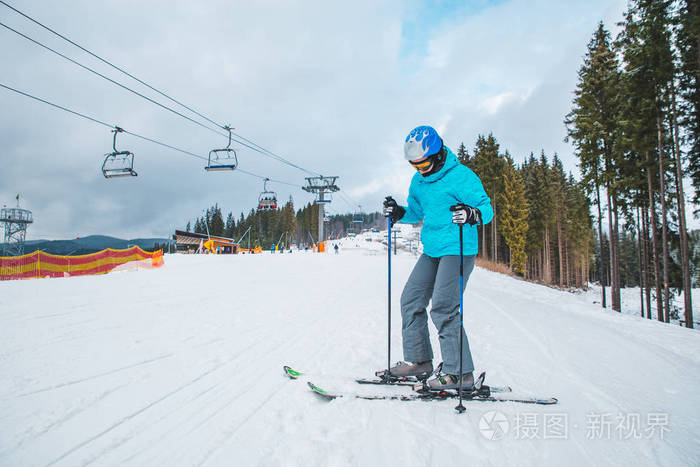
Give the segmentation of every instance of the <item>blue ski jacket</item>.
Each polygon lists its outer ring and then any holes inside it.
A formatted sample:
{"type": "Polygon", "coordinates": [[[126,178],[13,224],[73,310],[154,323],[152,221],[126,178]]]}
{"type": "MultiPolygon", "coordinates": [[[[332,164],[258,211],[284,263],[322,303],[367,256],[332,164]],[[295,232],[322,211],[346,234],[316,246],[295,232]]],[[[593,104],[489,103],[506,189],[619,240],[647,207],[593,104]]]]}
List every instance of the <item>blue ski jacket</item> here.
{"type": "MultiPolygon", "coordinates": [[[[478,208],[481,213],[483,224],[489,223],[493,217],[493,210],[489,196],[487,195],[479,178],[472,170],[460,163],[450,149],[446,147],[447,155],[445,163],[440,171],[425,177],[416,171],[411,182],[405,216],[398,222],[405,223],[413,223],[424,222],[421,234],[421,239],[425,254],[431,257],[441,257],[447,255],[459,255],[459,226],[452,223],[452,212],[449,210],[450,206],[460,203],[478,208]]],[[[463,255],[474,255],[478,253],[478,240],[477,227],[465,224],[463,235],[463,255]]]]}

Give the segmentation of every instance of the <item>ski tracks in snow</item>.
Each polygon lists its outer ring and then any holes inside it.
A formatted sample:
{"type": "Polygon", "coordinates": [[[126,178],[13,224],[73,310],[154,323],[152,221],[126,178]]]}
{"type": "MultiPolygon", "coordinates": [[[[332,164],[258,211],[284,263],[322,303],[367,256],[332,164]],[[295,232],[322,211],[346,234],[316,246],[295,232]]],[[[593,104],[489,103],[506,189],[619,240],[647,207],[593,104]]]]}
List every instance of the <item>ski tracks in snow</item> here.
{"type": "MultiPolygon", "coordinates": [[[[3,303],[26,303],[21,312],[0,312],[7,325],[0,340],[0,401],[0,465],[393,465],[414,466],[473,463],[483,465],[604,464],[612,459],[629,464],[640,456],[651,463],[691,464],[700,448],[692,408],[700,406],[700,397],[687,390],[700,384],[696,369],[700,358],[662,346],[691,335],[687,332],[607,314],[595,314],[575,296],[476,269],[465,293],[465,322],[477,368],[487,370],[488,381],[512,385],[516,392],[559,397],[558,406],[532,407],[508,403],[467,403],[467,414],[455,415],[453,402],[362,401],[345,398],[328,403],[314,397],[302,381],[291,381],[280,373],[285,362],[335,390],[365,392],[352,381],[386,364],[386,255],[366,256],[359,249],[336,256],[307,254],[206,257],[171,256],[160,271],[4,284],[3,303]],[[669,411],[674,430],[664,442],[592,442],[583,437],[587,412],[669,411]],[[492,409],[507,414],[512,424],[520,414],[567,413],[571,432],[568,440],[486,440],[478,430],[479,417],[492,409]],[[650,386],[645,368],[658,380],[661,373],[668,377],[650,386]],[[133,291],[137,298],[112,293],[114,289],[133,291]],[[25,302],[28,289],[39,298],[25,302]]],[[[392,319],[392,360],[401,359],[400,294],[416,258],[393,256],[392,319]]],[[[436,362],[440,359],[434,327],[430,324],[436,362]]],[[[410,388],[370,388],[397,394],[410,388]]],[[[689,348],[699,349],[697,343],[682,341],[689,348]]]]}

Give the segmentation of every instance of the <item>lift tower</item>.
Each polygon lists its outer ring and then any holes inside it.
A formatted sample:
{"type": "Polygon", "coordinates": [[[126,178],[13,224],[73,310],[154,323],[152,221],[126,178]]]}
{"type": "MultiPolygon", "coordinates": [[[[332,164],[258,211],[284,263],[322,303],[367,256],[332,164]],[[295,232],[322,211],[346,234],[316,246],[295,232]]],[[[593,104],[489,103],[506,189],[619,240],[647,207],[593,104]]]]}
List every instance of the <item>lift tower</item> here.
{"type": "Polygon", "coordinates": [[[318,242],[321,242],[325,240],[324,235],[324,205],[331,202],[331,199],[326,197],[326,195],[340,190],[338,186],[335,183],[338,177],[338,176],[320,176],[316,177],[306,177],[307,186],[301,188],[308,192],[316,194],[316,203],[318,203],[318,242]]]}
{"type": "Polygon", "coordinates": [[[27,228],[28,224],[33,223],[32,212],[29,210],[21,209],[19,203],[19,195],[17,195],[17,208],[9,208],[3,207],[0,211],[0,222],[3,226],[5,231],[4,238],[3,256],[19,256],[23,254],[27,228]]]}

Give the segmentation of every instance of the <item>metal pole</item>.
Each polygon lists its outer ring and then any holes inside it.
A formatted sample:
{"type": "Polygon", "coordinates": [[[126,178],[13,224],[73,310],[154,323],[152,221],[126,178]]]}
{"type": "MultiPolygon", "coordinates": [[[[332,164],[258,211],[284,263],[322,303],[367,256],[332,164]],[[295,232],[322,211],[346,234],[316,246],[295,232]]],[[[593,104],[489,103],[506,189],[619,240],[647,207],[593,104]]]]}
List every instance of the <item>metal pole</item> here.
{"type": "Polygon", "coordinates": [[[463,347],[463,336],[464,332],[463,327],[463,224],[459,224],[460,257],[460,267],[459,271],[460,277],[460,299],[459,342],[460,354],[459,363],[460,369],[458,377],[459,377],[459,405],[454,409],[461,414],[466,410],[462,402],[462,392],[463,370],[463,359],[462,355],[463,347]]]}
{"type": "Polygon", "coordinates": [[[387,237],[388,239],[388,308],[388,325],[387,329],[388,333],[388,337],[387,368],[386,377],[390,377],[391,359],[390,354],[391,356],[391,223],[392,225],[391,217],[387,217],[388,233],[387,237]]]}
{"type": "Polygon", "coordinates": [[[324,239],[324,207],[325,201],[324,196],[325,192],[321,189],[319,192],[319,202],[317,203],[319,207],[318,210],[318,241],[319,245],[324,239]]]}
{"type": "Polygon", "coordinates": [[[205,214],[204,219],[205,225],[207,230],[208,240],[211,241],[211,237],[209,233],[208,224],[209,219],[208,218],[208,214],[204,211],[203,211],[205,214]]]}

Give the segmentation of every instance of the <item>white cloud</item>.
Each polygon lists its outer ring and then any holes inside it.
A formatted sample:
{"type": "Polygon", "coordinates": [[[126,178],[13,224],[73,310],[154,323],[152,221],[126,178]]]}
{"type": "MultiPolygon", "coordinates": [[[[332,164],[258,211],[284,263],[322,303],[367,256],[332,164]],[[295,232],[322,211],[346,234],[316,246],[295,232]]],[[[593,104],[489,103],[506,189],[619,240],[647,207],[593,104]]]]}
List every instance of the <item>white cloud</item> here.
{"type": "Polygon", "coordinates": [[[507,91],[502,93],[484,98],[478,105],[479,110],[489,115],[493,115],[499,112],[503,106],[512,102],[522,102],[527,98],[514,92],[507,91]]]}
{"type": "MultiPolygon", "coordinates": [[[[402,1],[343,3],[316,1],[276,2],[96,2],[86,0],[43,4],[22,0],[14,5],[218,121],[234,125],[241,134],[307,168],[329,175],[340,175],[339,185],[367,211],[378,210],[384,195],[405,196],[413,172],[401,155],[403,141],[410,128],[423,123],[435,125],[449,146],[473,145],[477,134],[491,131],[517,159],[532,151],[559,152],[568,168],[575,169],[570,147],[563,142],[563,117],[569,107],[577,72],[588,41],[601,17],[610,25],[619,19],[625,0],[607,0],[555,2],[512,0],[470,16],[449,18],[429,39],[426,56],[401,58],[401,18],[407,14],[402,1]]],[[[127,136],[119,142],[136,153],[137,180],[106,181],[98,169],[111,144],[110,130],[2,91],[0,95],[0,159],[0,202],[8,203],[18,191],[36,214],[30,237],[99,233],[121,236],[166,236],[215,202],[237,217],[254,206],[263,181],[240,174],[206,174],[203,169],[204,162],[127,136]]],[[[2,82],[137,132],[204,155],[223,139],[95,77],[5,31],[0,31],[0,60],[4,65],[2,82]]],[[[301,185],[306,174],[241,147],[239,154],[241,169],[301,185]]],[[[1,7],[1,20],[127,83],[138,86],[1,7]]],[[[273,186],[282,200],[292,195],[298,206],[313,199],[299,188],[273,186]]],[[[337,196],[332,204],[335,213],[356,209],[337,196]]]]}

